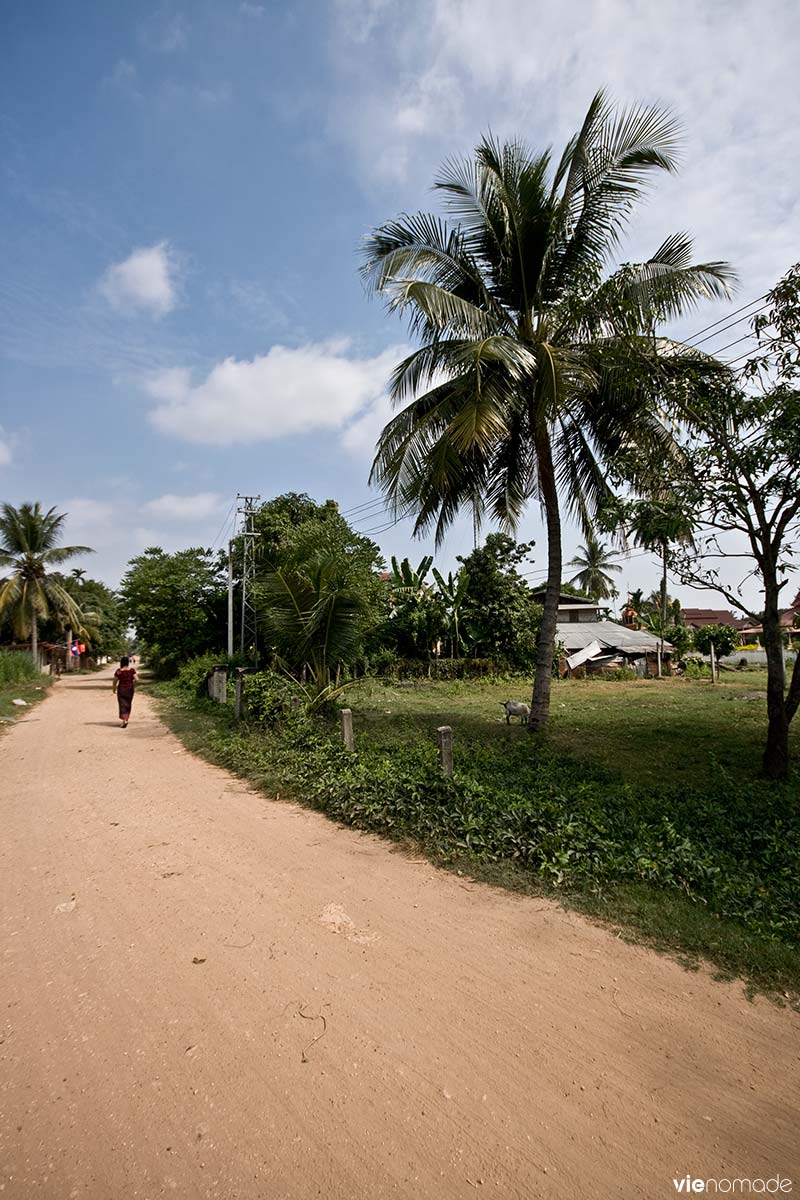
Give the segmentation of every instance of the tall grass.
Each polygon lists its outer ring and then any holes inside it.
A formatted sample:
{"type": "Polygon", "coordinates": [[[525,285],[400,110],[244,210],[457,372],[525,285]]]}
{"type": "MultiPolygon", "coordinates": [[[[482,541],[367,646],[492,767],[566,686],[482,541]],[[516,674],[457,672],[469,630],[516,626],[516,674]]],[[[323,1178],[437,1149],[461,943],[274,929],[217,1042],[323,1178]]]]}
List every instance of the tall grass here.
{"type": "Polygon", "coordinates": [[[14,651],[0,650],[0,686],[7,684],[36,679],[39,674],[35,667],[30,653],[23,651],[14,651]]]}

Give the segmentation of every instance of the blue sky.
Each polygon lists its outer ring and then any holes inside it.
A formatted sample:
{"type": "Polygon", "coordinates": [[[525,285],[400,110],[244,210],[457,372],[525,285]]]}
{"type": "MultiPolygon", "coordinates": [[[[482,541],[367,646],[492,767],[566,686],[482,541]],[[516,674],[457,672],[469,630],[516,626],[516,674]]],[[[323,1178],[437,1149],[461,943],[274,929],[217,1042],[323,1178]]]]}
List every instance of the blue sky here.
{"type": "MultiPolygon", "coordinates": [[[[97,547],[90,570],[114,584],[129,557],[148,545],[211,544],[222,531],[236,492],[306,491],[353,508],[370,500],[367,478],[374,438],[388,414],[385,380],[407,341],[403,326],[366,297],[357,274],[357,247],[367,229],[403,210],[431,206],[430,180],[445,155],[469,151],[483,130],[522,136],[535,145],[561,144],[580,120],[593,91],[604,85],[621,101],[656,100],[675,107],[687,126],[682,173],[664,182],[635,222],[625,257],[648,253],[676,228],[694,233],[698,259],[729,259],[741,277],[738,301],[696,312],[675,331],[685,337],[764,292],[798,256],[800,221],[796,181],[798,18],[790,0],[767,4],[666,1],[656,6],[620,0],[553,6],[530,0],[350,0],[285,4],[232,0],[156,3],[6,1],[0,23],[0,492],[12,502],[36,498],[70,512],[69,539],[97,547]]],[[[377,536],[386,553],[421,555],[402,524],[377,536]]],[[[655,587],[656,568],[643,556],[626,567],[625,585],[655,587]]],[[[472,544],[466,521],[454,528],[441,556],[447,565],[472,544]]],[[[532,511],[519,536],[537,539],[533,569],[542,568],[544,547],[538,515],[532,511]]],[[[381,512],[368,508],[355,515],[362,529],[381,528],[381,512]]],[[[568,532],[568,557],[581,538],[568,532]]]]}

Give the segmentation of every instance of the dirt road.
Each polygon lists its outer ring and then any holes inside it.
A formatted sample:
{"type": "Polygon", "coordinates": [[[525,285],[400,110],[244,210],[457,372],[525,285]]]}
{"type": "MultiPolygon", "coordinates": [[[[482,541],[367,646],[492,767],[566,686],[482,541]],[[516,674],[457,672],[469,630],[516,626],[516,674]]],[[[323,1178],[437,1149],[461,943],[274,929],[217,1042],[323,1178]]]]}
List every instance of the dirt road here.
{"type": "Polygon", "coordinates": [[[0,991],[0,1193],[4,1199],[207,1197],[274,1200],[485,1197],[507,1198],[674,1197],[673,1177],[790,1177],[800,1192],[798,1019],[763,1000],[747,1002],[739,985],[715,983],[543,902],[508,895],[409,860],[376,839],[336,827],[315,813],[258,796],[232,777],[190,756],[159,722],[144,693],[137,695],[131,727],[117,728],[107,678],[85,677],[56,684],[55,694],[0,740],[2,928],[0,991]]]}

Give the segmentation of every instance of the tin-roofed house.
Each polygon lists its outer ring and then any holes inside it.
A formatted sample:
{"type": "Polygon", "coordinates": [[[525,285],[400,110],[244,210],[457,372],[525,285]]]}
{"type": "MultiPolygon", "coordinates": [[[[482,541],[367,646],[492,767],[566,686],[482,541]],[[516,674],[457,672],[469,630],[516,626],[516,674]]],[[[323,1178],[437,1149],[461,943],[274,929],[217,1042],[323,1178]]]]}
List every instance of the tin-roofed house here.
{"type": "MultiPolygon", "coordinates": [[[[559,599],[557,623],[557,641],[563,646],[562,675],[597,674],[623,667],[632,667],[641,677],[658,675],[658,663],[661,644],[659,638],[644,630],[631,628],[601,617],[602,605],[595,601],[562,593],[559,599]]],[[[674,648],[666,641],[663,646],[662,671],[670,674],[674,648]]],[[[535,594],[538,601],[543,603],[544,591],[535,594]]]]}

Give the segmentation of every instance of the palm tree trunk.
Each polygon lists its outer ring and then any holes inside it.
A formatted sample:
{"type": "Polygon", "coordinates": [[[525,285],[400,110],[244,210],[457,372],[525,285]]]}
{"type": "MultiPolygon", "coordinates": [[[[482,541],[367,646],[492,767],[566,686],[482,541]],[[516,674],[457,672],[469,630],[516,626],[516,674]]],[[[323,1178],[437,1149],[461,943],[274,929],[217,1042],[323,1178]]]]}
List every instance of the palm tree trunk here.
{"type": "Polygon", "coordinates": [[[38,625],[36,612],[32,612],[31,637],[31,652],[34,665],[37,670],[39,669],[38,625]]]}
{"type": "Polygon", "coordinates": [[[553,663],[562,568],[562,548],[560,515],[554,466],[549,434],[543,429],[535,438],[541,494],[545,510],[548,540],[548,573],[542,619],[537,644],[535,674],[528,727],[530,733],[545,728],[549,713],[553,663]]]}

